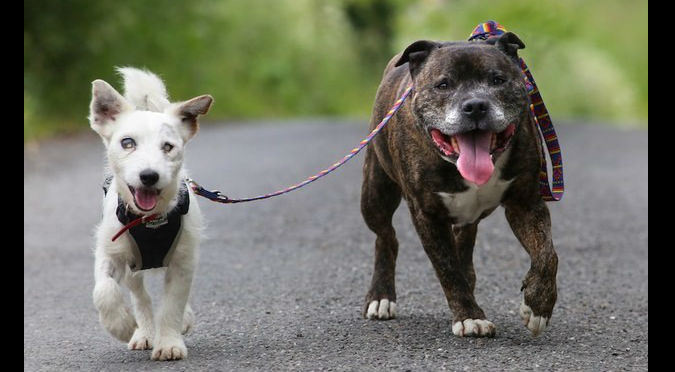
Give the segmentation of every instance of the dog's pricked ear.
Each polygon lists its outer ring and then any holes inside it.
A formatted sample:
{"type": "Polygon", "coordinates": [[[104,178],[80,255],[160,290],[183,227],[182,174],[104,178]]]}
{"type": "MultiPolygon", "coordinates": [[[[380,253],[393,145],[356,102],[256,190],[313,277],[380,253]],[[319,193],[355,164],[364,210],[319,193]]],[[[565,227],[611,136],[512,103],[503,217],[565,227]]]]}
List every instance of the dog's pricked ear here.
{"type": "Polygon", "coordinates": [[[178,116],[181,120],[181,132],[185,141],[186,141],[193,137],[197,132],[199,128],[198,116],[206,114],[209,110],[212,104],[213,100],[212,96],[208,95],[202,95],[181,103],[176,104],[172,109],[174,114],[178,116]]]}
{"type": "Polygon", "coordinates": [[[103,80],[98,79],[92,82],[92,100],[90,106],[90,112],[89,119],[91,128],[105,139],[109,138],[112,131],[110,127],[113,122],[117,119],[120,114],[126,111],[133,110],[133,107],[111,86],[103,80]]]}
{"type": "Polygon", "coordinates": [[[511,32],[507,32],[494,39],[494,45],[501,51],[513,59],[517,62],[519,61],[519,57],[517,53],[518,49],[524,49],[525,45],[520,39],[517,35],[511,32]]]}
{"type": "Polygon", "coordinates": [[[404,51],[399,59],[394,66],[400,66],[407,62],[412,76],[419,70],[419,68],[427,58],[433,49],[439,48],[441,44],[428,40],[418,40],[407,47],[404,51]]]}

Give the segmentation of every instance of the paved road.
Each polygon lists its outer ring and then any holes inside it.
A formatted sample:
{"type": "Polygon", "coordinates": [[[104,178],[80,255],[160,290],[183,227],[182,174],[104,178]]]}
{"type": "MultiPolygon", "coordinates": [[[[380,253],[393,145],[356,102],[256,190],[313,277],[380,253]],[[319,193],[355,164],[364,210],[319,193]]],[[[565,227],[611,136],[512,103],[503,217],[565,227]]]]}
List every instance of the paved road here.
{"type": "MultiPolygon", "coordinates": [[[[566,167],[566,193],[563,202],[550,204],[554,242],[560,259],[558,276],[559,296],[550,327],[544,335],[533,339],[517,317],[520,283],[530,261],[509,230],[501,209],[480,224],[475,259],[478,301],[498,328],[495,339],[463,339],[452,336],[449,311],[439,284],[415,234],[406,208],[401,207],[394,218],[401,246],[397,267],[398,319],[384,322],[362,320],[359,312],[371,277],[374,236],[360,219],[359,198],[363,153],[333,174],[304,189],[272,200],[229,206],[199,201],[209,222],[192,295],[197,318],[194,331],[186,339],[190,358],[176,362],[152,362],[147,351],[131,352],[101,329],[92,302],[93,276],[92,233],[100,215],[103,146],[93,132],[24,149],[24,195],[41,195],[39,204],[34,197],[24,198],[24,362],[26,371],[286,371],[635,371],[648,369],[648,301],[647,132],[596,126],[560,124],[558,128],[566,167]]],[[[232,196],[246,196],[266,192],[293,183],[338,159],[366,133],[365,124],[342,122],[289,122],[204,127],[188,148],[187,163],[193,177],[206,186],[226,191],[232,196]]],[[[149,281],[154,294],[161,287],[158,275],[149,281]]]]}

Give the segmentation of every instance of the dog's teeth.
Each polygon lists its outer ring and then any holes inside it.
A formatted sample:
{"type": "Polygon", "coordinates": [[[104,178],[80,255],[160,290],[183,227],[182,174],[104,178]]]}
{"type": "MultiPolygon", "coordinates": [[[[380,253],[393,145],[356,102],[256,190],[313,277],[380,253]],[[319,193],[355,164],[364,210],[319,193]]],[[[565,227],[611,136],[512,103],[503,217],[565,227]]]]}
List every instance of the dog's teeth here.
{"type": "Polygon", "coordinates": [[[453,150],[457,153],[461,152],[458,144],[456,139],[453,135],[453,137],[451,137],[451,144],[453,148],[453,150]]]}

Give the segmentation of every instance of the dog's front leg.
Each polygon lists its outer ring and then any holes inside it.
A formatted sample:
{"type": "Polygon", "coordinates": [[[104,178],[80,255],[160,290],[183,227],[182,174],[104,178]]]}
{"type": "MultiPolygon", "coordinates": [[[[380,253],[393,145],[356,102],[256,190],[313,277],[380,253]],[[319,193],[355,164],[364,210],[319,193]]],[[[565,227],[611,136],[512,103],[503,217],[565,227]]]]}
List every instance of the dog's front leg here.
{"type": "Polygon", "coordinates": [[[153,360],[175,360],[187,358],[187,350],[182,335],[184,316],[194,272],[194,258],[192,252],[178,252],[182,248],[177,246],[176,255],[181,255],[174,258],[167,268],[164,286],[164,293],[158,314],[154,344],[154,348],[151,356],[153,360]]]}
{"type": "Polygon", "coordinates": [[[551,239],[551,227],[550,216],[547,206],[538,196],[532,203],[512,202],[505,204],[505,210],[506,217],[514,233],[531,258],[531,266],[523,282],[521,289],[524,293],[520,309],[520,314],[526,327],[536,336],[548,326],[557,297],[556,279],[558,258],[551,239]]]}
{"type": "Polygon", "coordinates": [[[495,325],[487,319],[483,311],[476,302],[472,291],[471,278],[466,277],[470,271],[467,260],[463,260],[457,248],[450,221],[444,207],[437,208],[440,212],[434,213],[411,205],[410,208],[413,221],[426,253],[431,261],[444,292],[449,306],[454,316],[452,329],[454,334],[460,336],[493,337],[496,329],[495,325]]]}
{"type": "Polygon", "coordinates": [[[369,228],[376,234],[374,268],[370,288],[366,295],[366,299],[363,309],[363,316],[369,319],[392,319],[396,317],[395,267],[398,250],[398,242],[392,222],[392,218],[401,201],[401,190],[388,176],[378,161],[373,148],[371,147],[366,150],[366,154],[363,171],[364,177],[361,198],[361,209],[364,220],[369,228]]]}
{"type": "Polygon", "coordinates": [[[475,288],[476,278],[473,262],[473,252],[475,244],[477,231],[478,222],[462,226],[453,226],[453,233],[455,240],[456,249],[457,249],[462,266],[465,270],[465,276],[469,282],[470,287],[472,294],[475,288]]]}
{"type": "Polygon", "coordinates": [[[138,326],[128,344],[129,350],[144,350],[152,348],[152,339],[154,336],[154,330],[152,306],[152,302],[151,298],[145,289],[143,281],[143,272],[137,272],[127,275],[126,280],[127,286],[132,294],[133,303],[134,307],[134,311],[138,326]]]}
{"type": "Polygon", "coordinates": [[[126,273],[126,267],[116,262],[104,254],[100,248],[96,253],[95,260],[95,287],[93,293],[93,298],[94,304],[99,314],[99,319],[104,328],[112,335],[121,341],[128,342],[132,336],[136,327],[136,322],[125,302],[119,283],[121,279],[126,273]]]}

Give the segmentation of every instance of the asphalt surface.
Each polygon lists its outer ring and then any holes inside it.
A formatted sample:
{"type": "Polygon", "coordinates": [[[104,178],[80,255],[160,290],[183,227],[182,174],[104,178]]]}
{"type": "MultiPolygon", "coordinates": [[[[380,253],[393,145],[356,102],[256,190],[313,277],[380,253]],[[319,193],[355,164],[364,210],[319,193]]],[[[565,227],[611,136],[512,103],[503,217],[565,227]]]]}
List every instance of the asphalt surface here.
{"type": "MultiPolygon", "coordinates": [[[[648,365],[648,233],[647,130],[621,130],[609,126],[560,123],[557,127],[563,151],[566,191],[562,202],[548,204],[552,215],[554,244],[559,255],[558,300],[549,328],[543,335],[533,339],[517,315],[520,283],[529,266],[529,258],[510,231],[501,208],[480,223],[474,259],[477,276],[476,298],[498,330],[494,339],[457,338],[451,333],[451,314],[439,284],[411,224],[407,209],[401,205],[394,218],[400,245],[397,269],[398,318],[390,321],[362,320],[361,309],[372,271],[374,236],[365,226],[359,212],[362,153],[334,173],[305,188],[271,200],[227,206],[199,200],[208,222],[192,293],[196,322],[193,332],[186,337],[189,358],[174,362],[152,362],[149,351],[127,351],[126,345],[110,337],[99,324],[91,295],[93,288],[93,230],[100,217],[104,158],[103,145],[93,132],[24,148],[24,285],[24,370],[29,371],[478,371],[645,371],[648,365]]],[[[367,134],[366,123],[307,121],[205,126],[187,148],[186,163],[193,177],[205,187],[218,189],[233,197],[265,193],[297,182],[336,161],[367,134]]],[[[161,285],[161,275],[147,279],[156,306],[161,285]]]]}

